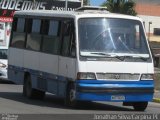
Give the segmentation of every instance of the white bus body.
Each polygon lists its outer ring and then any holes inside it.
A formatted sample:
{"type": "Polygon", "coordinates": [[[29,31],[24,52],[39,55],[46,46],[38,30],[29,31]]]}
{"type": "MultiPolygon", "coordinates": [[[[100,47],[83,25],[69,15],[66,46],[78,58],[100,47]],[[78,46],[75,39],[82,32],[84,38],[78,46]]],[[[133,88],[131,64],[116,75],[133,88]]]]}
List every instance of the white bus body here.
{"type": "Polygon", "coordinates": [[[137,17],[115,14],[108,13],[104,11],[87,11],[83,12],[79,11],[72,12],[50,11],[22,11],[15,13],[9,50],[9,67],[8,78],[18,84],[24,84],[23,93],[28,97],[37,97],[42,98],[46,91],[54,94],[65,99],[66,104],[72,106],[76,105],[77,100],[84,101],[102,101],[123,102],[124,104],[133,106],[135,110],[145,110],[149,101],[152,101],[154,89],[153,74],[154,72],[152,55],[146,37],[141,19],[137,17]]]}

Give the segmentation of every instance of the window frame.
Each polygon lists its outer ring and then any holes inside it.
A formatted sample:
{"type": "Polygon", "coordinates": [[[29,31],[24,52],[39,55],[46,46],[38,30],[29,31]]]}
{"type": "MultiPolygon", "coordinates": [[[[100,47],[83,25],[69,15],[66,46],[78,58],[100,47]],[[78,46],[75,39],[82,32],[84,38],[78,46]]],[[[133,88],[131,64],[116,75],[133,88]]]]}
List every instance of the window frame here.
{"type": "MultiPolygon", "coordinates": [[[[42,26],[42,18],[39,17],[33,18],[28,17],[28,20],[31,19],[32,21],[32,25],[30,29],[30,32],[28,32],[29,28],[28,30],[29,25],[26,26],[28,26],[26,32],[26,40],[25,49],[28,50],[39,52],[41,52],[42,40],[42,36],[41,32],[42,26]],[[39,48],[40,46],[39,50],[31,49],[27,48],[28,35],[33,35],[31,34],[35,34],[40,36],[40,45],[39,48]],[[33,25],[33,20],[40,20],[40,29],[38,33],[37,31],[37,33],[32,31],[33,25]]],[[[27,22],[28,25],[28,21],[27,22]]]]}
{"type": "MultiPolygon", "coordinates": [[[[77,55],[76,50],[76,37],[75,20],[74,18],[60,17],[52,17],[40,16],[36,16],[28,15],[30,16],[19,15],[15,15],[13,19],[24,18],[25,20],[25,41],[24,46],[23,48],[15,47],[14,48],[22,49],[26,50],[39,52],[53,55],[65,56],[63,55],[62,54],[62,47],[63,43],[64,33],[63,26],[64,28],[63,22],[67,20],[68,22],[68,20],[72,21],[73,25],[73,39],[75,46],[75,54],[73,57],[71,54],[71,50],[74,48],[69,48],[70,50],[69,49],[69,53],[66,57],[76,58],[77,55]],[[45,21],[44,20],[52,21],[52,20],[61,22],[60,23],[60,25],[58,25],[59,29],[58,27],[59,41],[60,39],[59,48],[59,53],[57,54],[49,53],[45,52],[42,50],[42,46],[44,41],[43,38],[45,34],[42,32],[44,28],[44,23],[42,21],[45,21]],[[33,26],[33,19],[37,19],[41,20],[41,23],[42,24],[40,28],[41,42],[40,46],[40,50],[39,51],[28,49],[27,49],[26,45],[27,47],[27,35],[30,33],[33,33],[31,32],[32,30],[32,26],[31,25],[30,25],[29,20],[32,20],[32,24],[33,26]],[[29,28],[30,30],[30,31],[29,33],[29,28]],[[31,28],[29,27],[31,26],[31,27],[31,28]]],[[[10,38],[10,42],[9,46],[12,47],[14,47],[11,44],[13,40],[13,26],[11,32],[12,33],[10,38]]],[[[70,41],[70,47],[72,46],[70,41]]],[[[48,32],[49,32],[49,26],[48,28],[48,32]]],[[[13,22],[12,26],[14,24],[13,22]]],[[[71,39],[71,34],[70,37],[71,39]]],[[[48,35],[48,33],[46,34],[48,35]]]]}
{"type": "Polygon", "coordinates": [[[27,24],[27,18],[23,16],[19,16],[21,17],[17,16],[13,18],[12,26],[11,30],[11,34],[10,38],[9,47],[11,47],[21,49],[25,49],[26,38],[27,24]],[[24,33],[25,35],[25,39],[24,37],[25,41],[24,39],[24,45],[20,47],[17,47],[12,45],[13,39],[13,34],[14,32],[19,33],[24,33]],[[24,25],[24,29],[23,32],[17,32],[18,21],[19,17],[21,20],[21,18],[25,19],[24,25]]]}
{"type": "MultiPolygon", "coordinates": [[[[61,38],[62,34],[61,36],[62,32],[61,33],[62,25],[62,20],[60,20],[52,18],[53,19],[44,19],[42,20],[47,20],[49,25],[48,26],[47,34],[43,32],[42,37],[43,35],[41,47],[41,52],[48,54],[56,55],[60,55],[61,49],[60,50],[61,44],[61,38]],[[58,21],[59,23],[58,22],[58,27],[57,36],[59,36],[59,47],[58,45],[59,48],[58,53],[53,53],[44,51],[43,49],[44,41],[44,37],[47,36],[51,36],[53,35],[49,35],[50,22],[52,21],[58,21]]],[[[43,26],[45,26],[43,23],[42,28],[42,29],[46,27],[43,26]]]]}

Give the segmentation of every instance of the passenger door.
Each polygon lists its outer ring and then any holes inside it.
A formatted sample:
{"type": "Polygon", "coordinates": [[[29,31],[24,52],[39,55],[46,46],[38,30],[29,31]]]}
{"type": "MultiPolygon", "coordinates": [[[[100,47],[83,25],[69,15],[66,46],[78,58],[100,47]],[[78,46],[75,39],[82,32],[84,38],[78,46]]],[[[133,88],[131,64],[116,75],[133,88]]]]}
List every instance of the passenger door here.
{"type": "Polygon", "coordinates": [[[61,55],[59,57],[59,75],[63,76],[64,79],[71,79],[75,78],[76,59],[75,55],[76,56],[75,38],[74,27],[74,21],[72,20],[67,20],[63,21],[63,27],[62,25],[63,30],[62,34],[62,38],[61,51],[61,55]]]}

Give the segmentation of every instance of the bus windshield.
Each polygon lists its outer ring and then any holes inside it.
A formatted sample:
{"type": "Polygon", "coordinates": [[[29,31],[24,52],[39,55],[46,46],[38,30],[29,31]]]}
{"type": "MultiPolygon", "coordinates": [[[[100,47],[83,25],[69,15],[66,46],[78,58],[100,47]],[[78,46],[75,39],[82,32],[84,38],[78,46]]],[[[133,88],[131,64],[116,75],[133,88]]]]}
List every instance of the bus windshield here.
{"type": "Polygon", "coordinates": [[[0,49],[0,59],[7,59],[8,55],[7,54],[7,49],[0,49]]]}
{"type": "Polygon", "coordinates": [[[80,18],[78,22],[79,39],[80,49],[80,55],[83,56],[95,56],[95,55],[100,57],[104,55],[109,55],[113,54],[120,55],[128,55],[132,56],[134,55],[138,55],[142,57],[149,57],[149,52],[144,32],[143,27],[140,21],[136,20],[125,19],[115,18],[80,18]]]}

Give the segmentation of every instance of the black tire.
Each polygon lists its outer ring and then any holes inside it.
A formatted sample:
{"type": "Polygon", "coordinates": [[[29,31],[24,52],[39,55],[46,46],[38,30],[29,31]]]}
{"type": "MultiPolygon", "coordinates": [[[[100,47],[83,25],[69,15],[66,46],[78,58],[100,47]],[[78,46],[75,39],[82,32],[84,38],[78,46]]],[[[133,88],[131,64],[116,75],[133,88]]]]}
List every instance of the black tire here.
{"type": "Polygon", "coordinates": [[[29,98],[34,99],[43,99],[45,95],[45,93],[46,92],[42,91],[32,88],[31,78],[30,75],[27,75],[25,78],[23,88],[23,95],[29,98]]]}
{"type": "Polygon", "coordinates": [[[65,105],[69,107],[76,108],[77,108],[77,100],[75,98],[75,87],[73,83],[71,83],[67,86],[67,90],[65,100],[65,105]]]}
{"type": "Polygon", "coordinates": [[[133,107],[135,111],[145,111],[146,107],[147,109],[148,103],[149,102],[135,102],[134,104],[133,102],[133,107]]]}
{"type": "Polygon", "coordinates": [[[42,90],[33,89],[35,90],[35,94],[34,98],[37,99],[44,99],[45,95],[45,91],[40,91],[42,90]]]}
{"type": "Polygon", "coordinates": [[[25,81],[24,79],[23,88],[23,96],[27,97],[26,96],[26,86],[25,81]]]}

